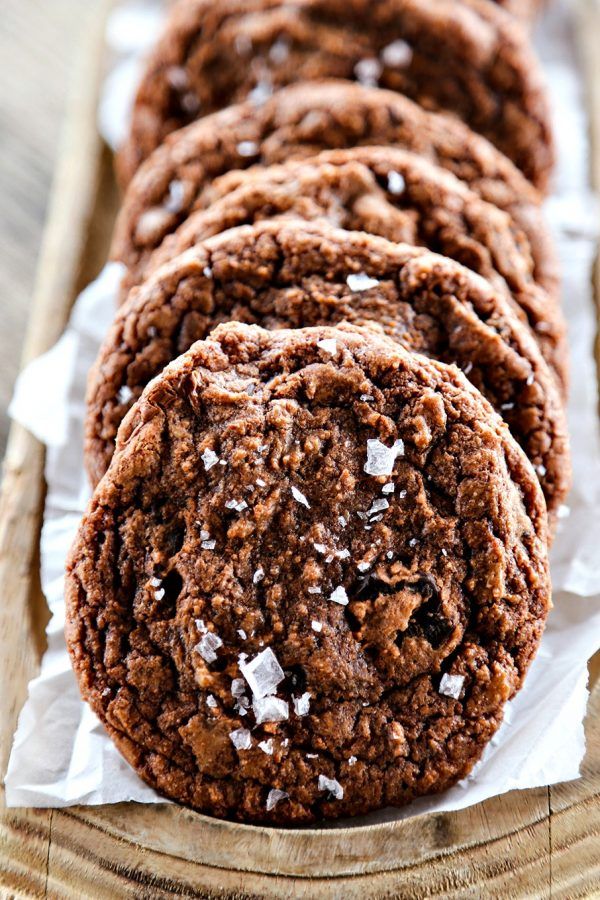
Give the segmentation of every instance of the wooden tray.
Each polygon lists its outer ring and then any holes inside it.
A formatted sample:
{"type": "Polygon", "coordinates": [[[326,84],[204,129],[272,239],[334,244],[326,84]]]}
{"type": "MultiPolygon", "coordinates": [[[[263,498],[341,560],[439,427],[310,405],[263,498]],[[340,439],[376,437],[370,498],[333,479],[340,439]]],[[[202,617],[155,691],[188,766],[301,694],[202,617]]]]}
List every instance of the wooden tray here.
{"type": "MultiPolygon", "coordinates": [[[[581,781],[504,795],[458,813],[424,815],[405,822],[346,830],[284,830],[242,826],[211,819],[174,806],[119,805],[48,810],[7,810],[0,792],[0,894],[7,897],[159,898],[177,896],[350,898],[401,897],[580,897],[600,894],[600,687],[593,688],[587,719],[588,752],[581,781]]],[[[90,39],[82,49],[83,60],[69,114],[41,258],[24,362],[44,352],[60,335],[76,293],[101,269],[117,204],[110,157],[97,134],[95,118],[101,72],[104,7],[91,24],[90,39]]],[[[0,648],[5,672],[0,693],[0,772],[5,772],[17,715],[26,697],[27,682],[38,671],[48,613],[38,582],[38,543],[44,492],[42,447],[16,424],[10,434],[0,506],[0,648]]],[[[594,180],[600,188],[600,61],[594,44],[600,37],[600,8],[590,0],[581,0],[581,49],[587,65],[595,144],[594,180]]],[[[600,664],[591,666],[594,686],[600,664]]]]}

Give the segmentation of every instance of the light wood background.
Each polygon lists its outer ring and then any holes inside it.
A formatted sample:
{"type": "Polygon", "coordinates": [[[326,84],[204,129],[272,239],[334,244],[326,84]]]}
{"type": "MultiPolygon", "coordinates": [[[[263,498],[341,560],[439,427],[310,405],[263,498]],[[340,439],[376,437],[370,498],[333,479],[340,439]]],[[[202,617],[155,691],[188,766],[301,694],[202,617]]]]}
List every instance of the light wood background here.
{"type": "Polygon", "coordinates": [[[0,459],[4,454],[8,429],[6,410],[19,364],[55,162],[57,157],[66,102],[80,39],[91,11],[99,5],[99,0],[0,0],[0,459]]]}

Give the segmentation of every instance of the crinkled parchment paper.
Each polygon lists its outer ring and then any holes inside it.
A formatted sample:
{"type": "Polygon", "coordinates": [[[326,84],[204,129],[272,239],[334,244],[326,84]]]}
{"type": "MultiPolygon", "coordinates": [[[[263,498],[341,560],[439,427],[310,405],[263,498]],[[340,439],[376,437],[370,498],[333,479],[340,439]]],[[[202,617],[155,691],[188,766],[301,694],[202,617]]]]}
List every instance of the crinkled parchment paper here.
{"type": "MultiPolygon", "coordinates": [[[[556,2],[538,29],[537,42],[551,86],[561,164],[547,211],[556,233],[564,270],[564,303],[569,322],[573,369],[569,414],[573,447],[574,485],[552,554],[555,605],[540,649],[523,690],[507,708],[505,722],[470,777],[440,797],[421,799],[403,811],[389,810],[348,823],[354,825],[411,816],[418,812],[456,810],[516,788],[529,788],[577,778],[585,747],[583,724],[587,698],[587,659],[600,647],[600,447],[593,342],[596,327],[589,275],[595,250],[597,209],[587,181],[588,144],[582,82],[577,67],[567,0],[556,2]]],[[[48,491],[41,543],[42,584],[52,615],[48,630],[48,649],[20,716],[6,778],[6,795],[9,806],[65,806],[76,803],[98,804],[129,800],[147,803],[164,802],[142,782],[114,748],[95,716],[80,699],[64,642],[63,570],[65,557],[89,495],[82,464],[82,425],[86,374],[112,317],[121,267],[112,263],[79,297],[66,332],[56,346],[21,373],[10,413],[47,445],[46,475],[48,491]]],[[[119,64],[112,68],[99,112],[100,129],[110,143],[116,144],[126,125],[131,94],[139,72],[139,53],[155,36],[162,20],[158,4],[135,2],[119,9],[108,24],[108,44],[119,64]]]]}

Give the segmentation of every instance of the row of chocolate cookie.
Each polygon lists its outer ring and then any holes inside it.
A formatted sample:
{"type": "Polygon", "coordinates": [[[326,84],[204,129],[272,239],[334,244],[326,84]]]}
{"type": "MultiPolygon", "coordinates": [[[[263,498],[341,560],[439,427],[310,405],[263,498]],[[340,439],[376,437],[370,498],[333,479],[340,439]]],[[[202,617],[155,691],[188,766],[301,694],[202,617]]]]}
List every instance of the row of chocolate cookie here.
{"type": "Polygon", "coordinates": [[[247,96],[248,100],[205,116],[168,136],[140,167],[127,188],[112,255],[126,264],[121,306],[90,379],[86,457],[95,492],[71,555],[67,583],[69,644],[82,691],[136,771],[166,796],[217,816],[288,824],[361,813],[445,789],[469,772],[501,722],[504,703],[519,689],[539,642],[550,603],[546,502],[553,520],[569,483],[568,443],[562,401],[567,361],[555,260],[535,189],[504,155],[468,125],[492,137],[540,185],[547,178],[551,149],[543,92],[527,40],[518,26],[488,0],[347,2],[186,2],[176,5],[142,83],[121,168],[127,175],[164,135],[202,113],[247,96]],[[349,73],[395,90],[338,80],[349,73]]]}

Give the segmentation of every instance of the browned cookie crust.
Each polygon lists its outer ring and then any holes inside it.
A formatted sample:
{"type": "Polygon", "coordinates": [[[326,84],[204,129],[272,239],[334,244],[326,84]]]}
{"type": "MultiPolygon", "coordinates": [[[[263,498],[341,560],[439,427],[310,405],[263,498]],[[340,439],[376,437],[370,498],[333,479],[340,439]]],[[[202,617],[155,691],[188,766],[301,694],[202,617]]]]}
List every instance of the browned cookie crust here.
{"type": "Polygon", "coordinates": [[[530,325],[546,359],[564,386],[567,382],[568,356],[565,324],[559,304],[533,280],[533,265],[526,237],[507,214],[486,203],[453,176],[413,154],[393,148],[366,147],[349,150],[327,151],[312,159],[274,167],[237,170],[212,183],[201,200],[207,209],[195,211],[148,259],[142,257],[139,267],[128,274],[126,288],[140,282],[151,271],[200,241],[229,228],[286,214],[308,219],[325,219],[337,227],[377,234],[393,241],[423,246],[456,260],[485,277],[508,296],[519,314],[530,325]]]}
{"type": "Polygon", "coordinates": [[[432,253],[362,233],[337,230],[328,225],[289,219],[237,228],[197,245],[159,270],[131,294],[120,309],[90,378],[86,444],[87,467],[94,483],[102,476],[112,456],[115,436],[122,417],[147,384],[164,366],[222,322],[237,320],[273,329],[349,322],[379,328],[405,346],[445,362],[459,365],[502,415],[536,467],[552,516],[564,498],[570,483],[569,453],[563,406],[555,382],[528,328],[519,320],[506,299],[482,279],[452,261],[432,253]]]}
{"type": "Polygon", "coordinates": [[[459,121],[447,115],[428,112],[400,94],[341,81],[301,84],[280,90],[258,110],[250,104],[242,104],[209,116],[173,135],[142,166],[128,188],[116,228],[111,255],[133,271],[196,207],[204,205],[204,196],[212,180],[234,169],[244,169],[258,162],[265,165],[284,162],[293,157],[308,157],[324,149],[376,145],[388,145],[410,150],[456,175],[486,201],[507,212],[528,238],[534,262],[534,278],[554,296],[558,296],[559,276],[554,247],[539,207],[539,195],[506,157],[459,121]]]}
{"type": "Polygon", "coordinates": [[[137,95],[130,135],[120,155],[120,174],[126,183],[141,163],[169,133],[206,114],[251,97],[257,106],[275,89],[294,82],[331,77],[346,78],[393,89],[415,99],[426,108],[453,112],[504,152],[538,188],[546,188],[553,164],[553,145],[547,101],[540,68],[522,27],[496,5],[485,0],[296,0],[284,3],[275,0],[181,0],[171,13],[164,34],[150,58],[137,95]]]}
{"type": "Polygon", "coordinates": [[[296,824],[362,813],[446,789],[469,772],[500,723],[504,704],[518,689],[537,649],[550,602],[544,502],[531,467],[499,418],[459,372],[406,351],[386,339],[330,328],[277,332],[231,323],[196,345],[153,381],[122,425],[113,463],[94,495],[69,558],[67,584],[67,640],[82,692],[136,772],[164,795],[201,811],[249,822],[296,824]]]}

